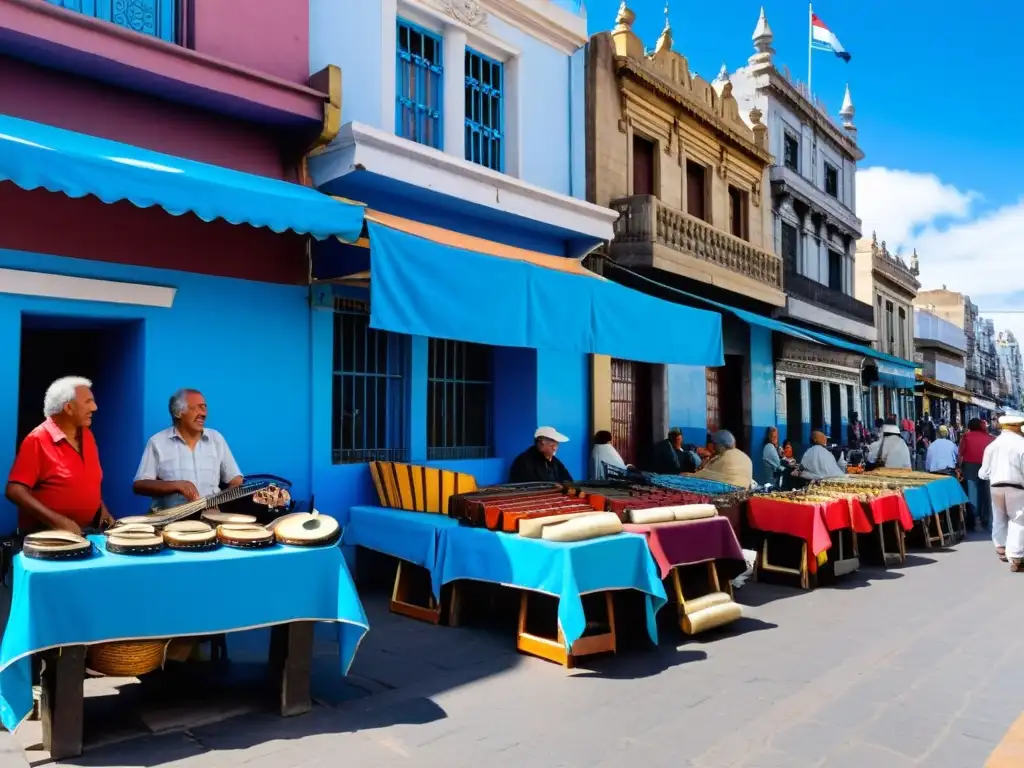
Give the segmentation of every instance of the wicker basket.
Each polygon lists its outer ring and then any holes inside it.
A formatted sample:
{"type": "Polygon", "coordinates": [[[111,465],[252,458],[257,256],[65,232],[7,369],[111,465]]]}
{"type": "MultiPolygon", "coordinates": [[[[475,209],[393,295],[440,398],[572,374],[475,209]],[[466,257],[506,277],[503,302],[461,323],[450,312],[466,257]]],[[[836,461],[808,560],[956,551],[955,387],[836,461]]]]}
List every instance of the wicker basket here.
{"type": "Polygon", "coordinates": [[[116,642],[89,646],[87,654],[87,667],[106,676],[115,677],[138,677],[163,667],[168,640],[150,640],[148,641],[116,642]]]}

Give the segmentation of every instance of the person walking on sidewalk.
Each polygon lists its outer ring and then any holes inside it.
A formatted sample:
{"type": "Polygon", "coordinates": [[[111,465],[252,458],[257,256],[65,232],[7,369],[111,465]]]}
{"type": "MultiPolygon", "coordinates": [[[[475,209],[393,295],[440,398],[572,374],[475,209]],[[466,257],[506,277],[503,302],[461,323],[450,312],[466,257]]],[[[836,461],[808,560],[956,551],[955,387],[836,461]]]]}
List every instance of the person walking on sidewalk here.
{"type": "Polygon", "coordinates": [[[968,429],[961,439],[960,444],[959,460],[969,501],[967,527],[987,530],[991,530],[991,503],[989,483],[979,477],[985,449],[996,439],[988,433],[985,423],[976,417],[968,421],[968,429]]]}
{"type": "Polygon", "coordinates": [[[1001,434],[985,449],[979,477],[990,482],[992,505],[992,540],[1000,560],[1009,561],[1013,572],[1024,572],[1024,435],[1022,431],[1024,417],[1004,416],[1000,418],[1001,434]]]}

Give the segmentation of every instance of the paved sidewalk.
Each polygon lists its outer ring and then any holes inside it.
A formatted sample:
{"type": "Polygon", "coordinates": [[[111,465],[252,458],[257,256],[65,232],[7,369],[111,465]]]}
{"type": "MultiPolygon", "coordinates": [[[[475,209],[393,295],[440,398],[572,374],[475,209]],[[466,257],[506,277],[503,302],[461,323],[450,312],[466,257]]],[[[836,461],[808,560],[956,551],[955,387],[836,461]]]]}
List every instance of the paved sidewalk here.
{"type": "MultiPolygon", "coordinates": [[[[383,595],[366,598],[372,627],[347,683],[338,683],[330,643],[318,644],[318,706],[307,716],[288,720],[252,712],[180,732],[166,716],[164,724],[170,731],[95,747],[69,765],[282,768],[334,768],[343,763],[366,768],[395,766],[440,767],[670,766],[674,768],[980,768],[1024,709],[1024,668],[1012,662],[1024,633],[1023,578],[996,561],[990,543],[976,538],[951,551],[912,555],[905,568],[889,571],[863,570],[836,588],[805,592],[750,583],[736,595],[749,606],[748,617],[731,630],[691,642],[666,629],[658,650],[630,650],[569,674],[547,662],[517,656],[511,633],[436,627],[389,615],[383,595]]],[[[0,767],[15,766],[22,753],[7,752],[13,739],[22,748],[39,739],[30,724],[14,737],[0,733],[0,767]]],[[[31,750],[25,754],[34,764],[46,756],[31,750]]],[[[232,653],[242,667],[249,656],[232,653]]]]}

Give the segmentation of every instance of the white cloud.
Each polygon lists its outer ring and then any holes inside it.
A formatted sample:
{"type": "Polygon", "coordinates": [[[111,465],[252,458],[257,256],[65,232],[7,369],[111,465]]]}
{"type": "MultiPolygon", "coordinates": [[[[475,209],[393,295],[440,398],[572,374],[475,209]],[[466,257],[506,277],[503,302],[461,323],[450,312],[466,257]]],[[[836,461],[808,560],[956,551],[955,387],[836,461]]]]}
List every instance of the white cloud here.
{"type": "MultiPolygon", "coordinates": [[[[916,247],[921,271],[920,280],[924,289],[944,286],[968,294],[982,308],[1024,308],[1024,271],[1019,267],[1024,246],[1024,198],[1012,204],[982,212],[974,210],[981,195],[945,184],[936,175],[876,167],[857,171],[857,211],[862,220],[864,233],[877,232],[878,240],[886,240],[891,251],[898,251],[905,257],[916,247]],[[1020,296],[1009,296],[1022,291],[1020,296]]],[[[998,327],[1024,327],[1024,322],[1014,322],[1013,315],[993,315],[998,327]]]]}

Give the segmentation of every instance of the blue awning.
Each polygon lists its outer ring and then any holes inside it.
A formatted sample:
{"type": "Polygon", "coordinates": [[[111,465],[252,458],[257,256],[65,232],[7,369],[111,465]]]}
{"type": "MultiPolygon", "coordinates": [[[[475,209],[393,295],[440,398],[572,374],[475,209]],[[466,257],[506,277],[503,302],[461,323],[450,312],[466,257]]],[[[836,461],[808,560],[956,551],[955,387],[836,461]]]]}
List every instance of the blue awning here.
{"type": "Polygon", "coordinates": [[[371,219],[367,221],[371,258],[370,323],[373,328],[406,334],[458,340],[491,345],[551,349],[574,353],[596,353],[642,362],[706,366],[724,365],[720,315],[667,302],[593,275],[561,271],[526,261],[481,253],[443,244],[379,224],[371,219]]]}
{"type": "Polygon", "coordinates": [[[76,198],[92,195],[108,204],[126,200],[140,208],[156,206],[175,216],[192,213],[207,222],[222,218],[229,223],[265,227],[280,233],[288,230],[320,239],[335,236],[350,242],[358,238],[364,222],[362,206],[340,201],[307,187],[156,152],[109,140],[0,114],[0,181],[9,181],[26,190],[44,189],[76,198]]]}

